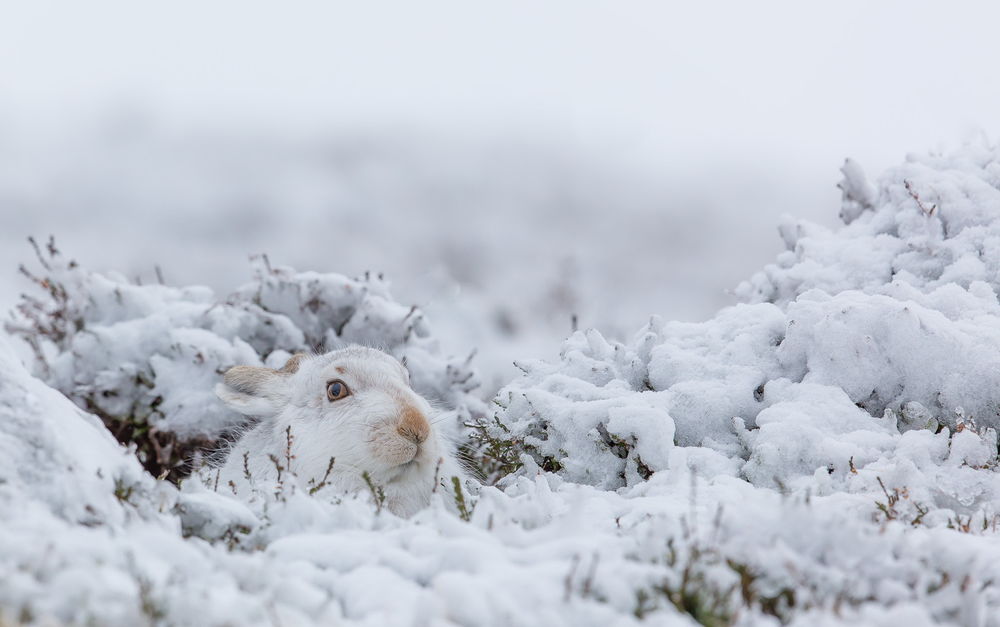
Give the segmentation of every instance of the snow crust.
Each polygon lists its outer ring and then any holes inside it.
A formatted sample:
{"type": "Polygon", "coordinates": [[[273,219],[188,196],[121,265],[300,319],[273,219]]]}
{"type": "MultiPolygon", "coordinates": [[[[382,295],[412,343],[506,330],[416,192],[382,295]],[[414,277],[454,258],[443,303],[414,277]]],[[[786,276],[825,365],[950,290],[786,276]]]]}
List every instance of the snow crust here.
{"type": "Polygon", "coordinates": [[[856,163],[845,165],[843,226],[835,231],[789,220],[779,229],[790,249],[737,289],[744,301],[699,324],[652,319],[626,344],[611,343],[593,328],[570,336],[556,362],[518,361],[524,374],[497,393],[494,417],[459,409],[477,407],[469,361],[441,356],[415,311],[393,302],[378,281],[265,269],[223,304],[205,289],[140,286],[75,270],[91,300],[69,300],[85,330],[45,345],[37,374],[80,404],[89,390],[123,390],[99,411],[157,392],[158,428],[213,435],[238,421],[207,395],[217,370],[238,361],[271,363],[302,347],[338,341],[377,342],[408,357],[419,392],[441,399],[466,421],[481,418],[486,437],[520,459],[520,469],[471,495],[464,515],[450,494],[435,494],[431,507],[406,520],[379,509],[377,495],[304,491],[293,482],[264,485],[249,499],[234,499],[206,470],[177,486],[152,478],[106,431],[102,422],[26,371],[5,339],[0,344],[0,622],[141,624],[568,625],[694,624],[827,625],[1000,625],[1000,572],[998,455],[1000,231],[1000,152],[972,145],[950,156],[914,156],[871,186],[856,163]],[[154,382],[128,387],[141,370],[154,382]]]}

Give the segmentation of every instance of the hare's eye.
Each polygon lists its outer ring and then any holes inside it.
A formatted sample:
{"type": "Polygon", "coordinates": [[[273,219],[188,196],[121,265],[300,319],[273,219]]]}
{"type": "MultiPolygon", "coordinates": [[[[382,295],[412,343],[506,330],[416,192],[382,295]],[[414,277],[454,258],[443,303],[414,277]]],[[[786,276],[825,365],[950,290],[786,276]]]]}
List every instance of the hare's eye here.
{"type": "Polygon", "coordinates": [[[335,380],[327,383],[327,396],[329,401],[334,401],[342,399],[350,395],[350,391],[344,382],[339,380],[335,380]]]}

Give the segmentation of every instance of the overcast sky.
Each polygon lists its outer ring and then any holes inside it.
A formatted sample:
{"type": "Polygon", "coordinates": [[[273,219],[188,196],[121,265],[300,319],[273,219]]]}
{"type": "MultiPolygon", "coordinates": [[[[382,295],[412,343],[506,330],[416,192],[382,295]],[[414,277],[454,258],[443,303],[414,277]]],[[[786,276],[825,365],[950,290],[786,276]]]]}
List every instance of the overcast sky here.
{"type": "Polygon", "coordinates": [[[495,134],[511,127],[543,131],[574,145],[613,145],[658,156],[709,162],[766,159],[777,168],[828,168],[849,153],[876,170],[897,161],[904,152],[957,142],[980,128],[995,134],[1000,101],[1000,81],[996,80],[998,10],[993,3],[845,2],[664,3],[660,2],[457,2],[273,3],[237,1],[149,3],[96,1],[58,3],[39,1],[3,4],[0,32],[0,113],[19,124],[99,113],[111,107],[149,107],[179,125],[202,121],[300,128],[413,126],[495,134]]]}

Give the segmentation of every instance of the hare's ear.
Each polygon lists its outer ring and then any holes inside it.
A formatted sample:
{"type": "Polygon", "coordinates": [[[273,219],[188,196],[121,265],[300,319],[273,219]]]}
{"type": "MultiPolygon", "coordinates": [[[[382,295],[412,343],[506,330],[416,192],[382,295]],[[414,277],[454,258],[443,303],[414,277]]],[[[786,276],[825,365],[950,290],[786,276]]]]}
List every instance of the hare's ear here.
{"type": "Polygon", "coordinates": [[[223,381],[215,387],[216,394],[230,408],[245,415],[260,417],[268,417],[277,414],[289,399],[288,385],[291,372],[274,370],[262,367],[246,366],[235,366],[226,371],[223,381]]]}

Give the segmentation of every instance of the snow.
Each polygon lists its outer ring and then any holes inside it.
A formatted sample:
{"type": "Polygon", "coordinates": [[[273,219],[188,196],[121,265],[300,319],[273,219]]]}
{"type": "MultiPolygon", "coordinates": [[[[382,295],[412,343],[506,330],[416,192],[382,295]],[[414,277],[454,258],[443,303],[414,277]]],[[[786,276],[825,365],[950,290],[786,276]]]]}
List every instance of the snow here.
{"type": "Polygon", "coordinates": [[[123,624],[576,625],[690,624],[831,625],[1000,625],[1000,574],[998,449],[1000,316],[1000,148],[973,144],[951,155],[914,156],[870,185],[857,164],[845,165],[843,226],[835,230],[789,220],[780,231],[789,249],[738,289],[743,301],[700,323],[652,319],[626,343],[612,342],[594,328],[573,333],[555,360],[518,359],[522,373],[496,393],[493,416],[477,393],[476,359],[446,354],[429,317],[393,300],[384,281],[259,266],[254,281],[221,299],[207,289],[137,285],[46,257],[55,291],[11,326],[17,339],[39,339],[30,375],[9,339],[0,340],[0,608],[0,622],[123,624]],[[404,520],[381,508],[372,493],[310,493],[291,481],[240,500],[215,483],[209,467],[175,484],[156,479],[104,429],[108,415],[130,414],[167,433],[213,437],[241,422],[209,395],[221,369],[237,363],[279,365],[294,350],[351,342],[377,343],[408,361],[416,388],[448,408],[457,437],[487,437],[521,465],[471,496],[464,516],[449,493],[436,492],[429,507],[404,520]],[[81,409],[91,403],[105,421],[81,409]]]}

